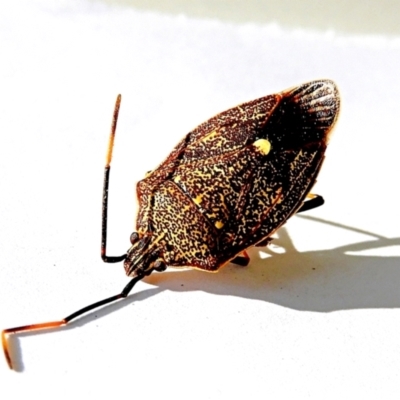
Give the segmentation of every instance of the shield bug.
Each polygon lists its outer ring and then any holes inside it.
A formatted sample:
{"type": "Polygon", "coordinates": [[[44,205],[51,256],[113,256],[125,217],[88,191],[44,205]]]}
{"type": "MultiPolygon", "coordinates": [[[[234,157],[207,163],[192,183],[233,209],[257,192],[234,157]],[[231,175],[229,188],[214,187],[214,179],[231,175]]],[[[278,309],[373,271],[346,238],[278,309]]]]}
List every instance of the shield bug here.
{"type": "Polygon", "coordinates": [[[30,330],[58,327],[93,309],[126,297],[137,282],[154,271],[164,271],[167,266],[178,267],[191,267],[214,273],[229,262],[245,265],[250,261],[245,249],[253,245],[262,246],[267,245],[273,233],[295,213],[305,211],[323,204],[322,197],[308,194],[315,182],[323,161],[330,133],[338,115],[340,104],[338,92],[334,82],[327,80],[316,80],[285,91],[248,102],[223,112],[208,120],[186,135],[159,167],[148,173],[137,185],[137,194],[139,205],[135,231],[130,238],[131,245],[126,254],[119,256],[106,256],[108,190],[110,169],[115,133],[121,98],[117,97],[107,153],[104,179],[102,221],[101,256],[104,262],[113,263],[123,261],[126,274],[132,278],[121,293],[78,310],[62,320],[7,329],[2,332],[3,349],[10,368],[12,364],[7,341],[7,334],[30,330]]]}

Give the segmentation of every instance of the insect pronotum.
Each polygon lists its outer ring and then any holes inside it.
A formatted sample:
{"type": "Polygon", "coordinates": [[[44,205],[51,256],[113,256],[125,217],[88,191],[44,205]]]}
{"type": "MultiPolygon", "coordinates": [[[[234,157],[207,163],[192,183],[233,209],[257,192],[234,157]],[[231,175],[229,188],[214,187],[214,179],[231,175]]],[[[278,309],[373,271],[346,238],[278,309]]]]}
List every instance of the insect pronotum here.
{"type": "Polygon", "coordinates": [[[119,256],[106,256],[108,190],[111,161],[121,96],[117,96],[106,158],[103,193],[101,255],[104,262],[113,263],[123,261],[126,274],[132,278],[121,293],[87,306],[61,320],[6,329],[2,331],[2,344],[9,367],[13,368],[7,338],[12,333],[57,327],[64,325],[86,312],[126,297],[137,282],[154,271],[164,271],[167,266],[178,267],[191,267],[214,273],[229,262],[247,266],[249,258],[245,250],[251,246],[265,246],[270,242],[272,234],[294,214],[320,206],[324,202],[321,196],[309,194],[321,167],[331,130],[337,118],[340,104],[338,92],[334,82],[327,80],[317,80],[271,95],[245,103],[221,113],[200,125],[184,137],[167,158],[158,168],[148,173],[137,185],[139,207],[135,231],[130,238],[131,245],[126,254],[119,256]]]}

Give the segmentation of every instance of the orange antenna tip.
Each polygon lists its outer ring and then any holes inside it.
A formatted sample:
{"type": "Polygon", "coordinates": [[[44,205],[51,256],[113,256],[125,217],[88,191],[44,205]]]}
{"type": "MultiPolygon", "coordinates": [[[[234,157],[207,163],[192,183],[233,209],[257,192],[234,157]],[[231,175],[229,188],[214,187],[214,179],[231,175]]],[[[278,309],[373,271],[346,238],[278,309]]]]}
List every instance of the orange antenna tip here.
{"type": "Polygon", "coordinates": [[[10,369],[13,369],[13,367],[9,351],[8,347],[8,343],[6,335],[7,335],[7,330],[3,330],[1,334],[2,338],[2,345],[4,354],[8,365],[10,369]]]}
{"type": "Polygon", "coordinates": [[[121,95],[120,93],[117,97],[114,109],[112,123],[107,151],[106,160],[106,168],[109,167],[111,162],[115,135],[118,117],[120,107],[121,99],[121,95]]]}

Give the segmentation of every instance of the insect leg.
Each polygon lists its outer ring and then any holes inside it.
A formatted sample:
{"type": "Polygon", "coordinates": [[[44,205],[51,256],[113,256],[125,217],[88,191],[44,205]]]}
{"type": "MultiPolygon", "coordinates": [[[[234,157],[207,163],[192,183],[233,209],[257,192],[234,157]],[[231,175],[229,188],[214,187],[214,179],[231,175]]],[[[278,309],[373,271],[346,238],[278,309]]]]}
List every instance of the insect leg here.
{"type": "Polygon", "coordinates": [[[322,196],[319,195],[309,194],[306,196],[311,199],[306,201],[305,201],[301,207],[297,210],[297,213],[299,213],[307,211],[318,207],[323,205],[324,204],[324,200],[322,196]]]}
{"type": "Polygon", "coordinates": [[[79,316],[87,312],[105,305],[127,297],[130,292],[136,283],[144,277],[144,275],[140,275],[133,278],[125,287],[120,294],[112,296],[87,306],[75,312],[63,319],[58,321],[53,321],[42,323],[28,325],[11,328],[3,330],[1,334],[2,343],[4,354],[10,369],[13,369],[13,365],[10,354],[7,338],[8,335],[20,332],[37,330],[54,328],[63,326],[79,316]]]}
{"type": "Polygon", "coordinates": [[[118,95],[114,109],[111,129],[108,146],[107,152],[105,169],[104,176],[103,192],[102,211],[102,221],[101,244],[101,257],[104,262],[110,263],[114,263],[122,261],[126,258],[126,254],[119,256],[106,256],[107,234],[108,201],[109,177],[110,173],[112,154],[119,110],[121,101],[121,95],[118,95]]]}
{"type": "MultiPolygon", "coordinates": [[[[323,205],[324,204],[324,200],[322,196],[319,195],[309,194],[306,196],[311,199],[306,201],[305,201],[298,211],[296,212],[298,213],[310,210],[318,207],[323,205]]],[[[272,238],[268,238],[264,240],[263,240],[255,245],[257,247],[266,247],[272,240],[272,238]]]]}
{"type": "Polygon", "coordinates": [[[250,258],[247,252],[245,251],[243,251],[241,255],[237,256],[231,260],[230,261],[231,263],[236,264],[242,266],[246,266],[249,264],[250,260],[250,258]]]}
{"type": "MultiPolygon", "coordinates": [[[[298,211],[296,212],[298,213],[310,210],[318,207],[324,204],[324,200],[322,196],[318,195],[310,194],[309,193],[307,197],[311,199],[306,201],[305,201],[298,211]]],[[[255,247],[266,247],[272,240],[272,238],[265,238],[267,239],[263,240],[255,245],[255,247]]]]}

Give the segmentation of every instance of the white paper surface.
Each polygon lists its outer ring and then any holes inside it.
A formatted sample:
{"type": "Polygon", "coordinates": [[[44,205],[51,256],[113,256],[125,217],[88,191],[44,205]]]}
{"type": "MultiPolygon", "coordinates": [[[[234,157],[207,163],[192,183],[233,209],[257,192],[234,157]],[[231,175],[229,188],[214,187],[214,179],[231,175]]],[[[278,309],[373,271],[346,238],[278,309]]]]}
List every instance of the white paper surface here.
{"type": "Polygon", "coordinates": [[[120,264],[104,264],[100,258],[101,196],[104,158],[115,97],[120,92],[123,96],[116,141],[110,191],[109,254],[120,255],[127,250],[136,212],[135,182],[160,163],[182,136],[211,116],[237,104],[314,79],[329,78],[338,84],[342,98],[342,112],[315,190],[326,198],[324,207],[289,220],[270,249],[251,250],[252,261],[248,269],[230,265],[214,275],[195,271],[172,271],[156,274],[139,283],[127,300],[90,313],[62,330],[22,334],[13,340],[15,361],[20,373],[9,371],[5,361],[0,363],[1,392],[13,399],[37,395],[42,399],[81,397],[188,398],[215,399],[248,398],[349,398],[368,394],[373,398],[397,398],[400,366],[400,262],[400,236],[398,202],[399,148],[400,39],[285,30],[276,25],[232,24],[101,5],[82,0],[74,2],[26,1],[1,6],[0,19],[0,135],[1,217],[0,329],[61,318],[86,305],[119,292],[128,281],[120,264]]]}

